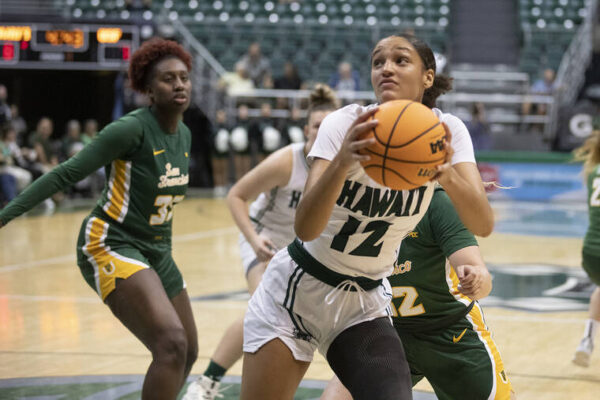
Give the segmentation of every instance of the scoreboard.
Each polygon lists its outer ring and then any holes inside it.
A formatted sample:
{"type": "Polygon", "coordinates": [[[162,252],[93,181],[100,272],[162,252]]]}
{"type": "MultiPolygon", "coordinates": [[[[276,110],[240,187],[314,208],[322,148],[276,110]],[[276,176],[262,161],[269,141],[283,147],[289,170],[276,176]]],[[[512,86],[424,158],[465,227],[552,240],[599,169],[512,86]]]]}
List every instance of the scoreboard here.
{"type": "Polygon", "coordinates": [[[139,28],[134,25],[55,24],[37,23],[26,24],[4,23],[0,22],[0,68],[27,69],[113,70],[122,69],[128,62],[132,53],[139,47],[139,28]]]}

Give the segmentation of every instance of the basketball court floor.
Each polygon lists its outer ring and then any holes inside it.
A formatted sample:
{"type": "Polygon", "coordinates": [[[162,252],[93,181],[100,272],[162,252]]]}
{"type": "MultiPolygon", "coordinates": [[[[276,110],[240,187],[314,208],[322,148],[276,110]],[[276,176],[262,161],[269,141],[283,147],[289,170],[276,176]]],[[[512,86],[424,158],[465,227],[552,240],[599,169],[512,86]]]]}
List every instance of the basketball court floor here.
{"type": "MultiPolygon", "coordinates": [[[[75,245],[81,221],[89,211],[91,205],[84,210],[18,218],[0,231],[0,399],[139,399],[143,375],[150,361],[150,354],[112,315],[83,280],[75,263],[75,245]]],[[[587,223],[585,204],[493,203],[497,221],[495,231],[489,238],[479,239],[482,252],[494,277],[494,291],[483,303],[487,322],[492,331],[519,399],[544,400],[562,399],[591,400],[600,399],[600,351],[595,352],[589,369],[577,367],[569,362],[582,334],[591,285],[587,284],[580,267],[580,250],[587,223]]],[[[178,205],[174,220],[174,256],[188,285],[199,333],[199,357],[192,372],[193,377],[201,374],[227,325],[244,313],[247,299],[237,245],[238,232],[228,212],[223,199],[191,198],[178,205]]],[[[332,373],[323,357],[317,354],[297,395],[297,399],[316,399],[332,373]]],[[[225,385],[224,399],[238,399],[241,361],[230,370],[225,385]]],[[[415,400],[435,399],[428,383],[422,382],[416,388],[415,400]]]]}

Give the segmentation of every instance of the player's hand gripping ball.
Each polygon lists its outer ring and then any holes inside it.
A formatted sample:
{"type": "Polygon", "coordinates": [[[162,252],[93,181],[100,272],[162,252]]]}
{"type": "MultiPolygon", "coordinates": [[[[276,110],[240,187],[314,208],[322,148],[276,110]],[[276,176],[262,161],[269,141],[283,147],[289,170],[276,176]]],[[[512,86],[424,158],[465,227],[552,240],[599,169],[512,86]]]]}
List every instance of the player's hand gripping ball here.
{"type": "Polygon", "coordinates": [[[372,118],[379,121],[378,125],[364,136],[365,139],[372,137],[376,139],[375,143],[360,152],[371,156],[369,161],[360,161],[366,173],[374,180],[380,184],[396,190],[412,189],[421,186],[434,177],[436,173],[436,167],[445,161],[446,151],[444,147],[445,129],[431,109],[418,102],[406,100],[394,100],[382,104],[372,118]]]}

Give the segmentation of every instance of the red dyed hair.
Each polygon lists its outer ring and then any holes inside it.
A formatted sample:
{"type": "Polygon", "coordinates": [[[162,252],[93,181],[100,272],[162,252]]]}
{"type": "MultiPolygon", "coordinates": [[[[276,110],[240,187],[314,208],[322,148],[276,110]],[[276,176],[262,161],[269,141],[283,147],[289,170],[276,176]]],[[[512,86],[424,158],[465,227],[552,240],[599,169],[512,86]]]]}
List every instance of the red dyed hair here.
{"type": "Polygon", "coordinates": [[[140,48],[133,53],[130,63],[128,73],[132,88],[137,91],[142,93],[146,92],[146,88],[152,69],[157,62],[165,58],[172,57],[180,59],[186,66],[189,72],[192,67],[192,56],[180,45],[173,41],[155,37],[143,43],[140,48]]]}

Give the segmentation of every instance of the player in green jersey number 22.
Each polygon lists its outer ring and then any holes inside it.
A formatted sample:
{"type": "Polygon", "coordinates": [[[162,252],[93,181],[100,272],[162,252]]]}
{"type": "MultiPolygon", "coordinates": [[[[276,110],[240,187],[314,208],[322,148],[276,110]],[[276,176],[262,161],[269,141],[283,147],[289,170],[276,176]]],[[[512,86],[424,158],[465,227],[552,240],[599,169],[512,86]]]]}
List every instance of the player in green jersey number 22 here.
{"type": "MultiPolygon", "coordinates": [[[[504,369],[502,360],[489,330],[485,324],[481,308],[476,301],[488,295],[492,287],[491,277],[481,256],[475,237],[463,225],[446,193],[441,189],[436,189],[429,208],[421,221],[401,244],[398,263],[389,279],[393,295],[393,318],[394,326],[403,343],[410,368],[413,386],[426,376],[440,400],[470,399],[477,400],[492,399],[505,400],[514,399],[515,395],[504,369]]],[[[351,395],[335,376],[322,395],[321,400],[352,400],[351,395]]]]}
{"type": "Polygon", "coordinates": [[[89,216],[84,219],[80,232],[77,247],[78,264],[85,279],[116,316],[152,353],[152,359],[143,384],[142,399],[175,399],[197,357],[197,334],[189,298],[181,275],[171,255],[173,205],[183,200],[187,187],[191,133],[182,121],[183,112],[188,108],[191,96],[190,74],[192,58],[182,47],[174,42],[156,38],[145,42],[132,56],[129,68],[129,75],[134,89],[147,95],[151,106],[136,110],[105,127],[96,138],[72,158],[40,178],[0,212],[0,227],[27,211],[52,194],[73,184],[100,168],[105,166],[107,179],[103,193],[89,216]]]}
{"type": "MultiPolygon", "coordinates": [[[[596,130],[582,146],[574,151],[577,160],[584,161],[584,172],[587,180],[589,219],[589,226],[585,236],[582,251],[582,266],[592,282],[600,287],[600,131],[596,130]]],[[[596,287],[590,298],[589,318],[586,322],[584,334],[576,350],[573,361],[578,366],[589,367],[592,352],[594,339],[600,325],[600,288],[596,287]]]]}

